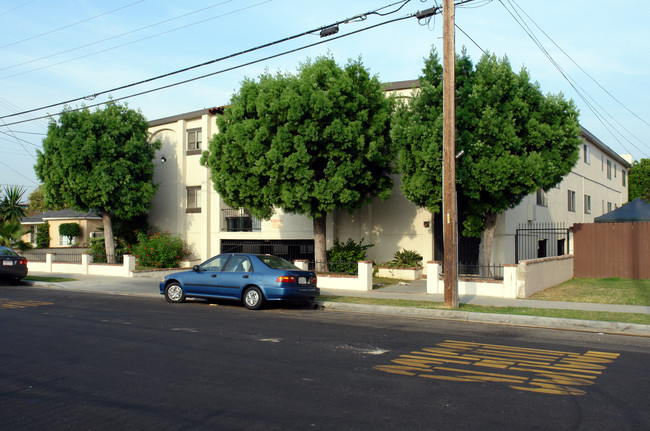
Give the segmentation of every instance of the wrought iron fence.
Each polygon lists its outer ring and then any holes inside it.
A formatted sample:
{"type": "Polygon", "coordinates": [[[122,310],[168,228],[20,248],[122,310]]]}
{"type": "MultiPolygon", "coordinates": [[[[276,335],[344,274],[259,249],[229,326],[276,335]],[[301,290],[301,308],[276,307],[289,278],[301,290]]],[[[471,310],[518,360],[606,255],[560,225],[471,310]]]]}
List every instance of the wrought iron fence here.
{"type": "MultiPolygon", "coordinates": [[[[98,253],[93,253],[93,263],[108,263],[109,259],[108,259],[106,254],[98,253]]],[[[123,264],[124,259],[123,258],[123,254],[121,253],[116,253],[113,257],[111,264],[123,264]]]]}
{"type": "Polygon", "coordinates": [[[225,239],[221,241],[221,253],[240,253],[263,254],[270,254],[278,256],[292,262],[295,260],[301,260],[314,261],[314,244],[313,240],[229,240],[225,239]]]}
{"type": "Polygon", "coordinates": [[[261,221],[251,216],[247,210],[243,209],[236,210],[232,209],[222,209],[222,223],[221,230],[229,232],[254,232],[261,231],[261,221]]]}
{"type": "Polygon", "coordinates": [[[570,246],[570,230],[564,226],[564,223],[550,223],[538,223],[520,224],[515,234],[515,264],[523,260],[564,255],[568,253],[570,246]]]}

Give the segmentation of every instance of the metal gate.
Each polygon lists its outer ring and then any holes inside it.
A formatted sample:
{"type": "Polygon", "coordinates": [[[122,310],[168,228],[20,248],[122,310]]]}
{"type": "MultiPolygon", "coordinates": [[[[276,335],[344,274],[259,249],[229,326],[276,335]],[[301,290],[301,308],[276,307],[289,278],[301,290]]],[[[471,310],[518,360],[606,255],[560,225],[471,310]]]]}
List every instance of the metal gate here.
{"type": "Polygon", "coordinates": [[[295,260],[307,260],[310,262],[314,261],[314,240],[221,240],[221,253],[241,253],[264,254],[272,254],[283,258],[291,262],[295,260]]]}
{"type": "Polygon", "coordinates": [[[526,260],[546,257],[561,256],[569,253],[570,230],[564,226],[564,223],[550,223],[536,223],[520,224],[515,234],[515,263],[517,264],[522,260],[526,260]]]}

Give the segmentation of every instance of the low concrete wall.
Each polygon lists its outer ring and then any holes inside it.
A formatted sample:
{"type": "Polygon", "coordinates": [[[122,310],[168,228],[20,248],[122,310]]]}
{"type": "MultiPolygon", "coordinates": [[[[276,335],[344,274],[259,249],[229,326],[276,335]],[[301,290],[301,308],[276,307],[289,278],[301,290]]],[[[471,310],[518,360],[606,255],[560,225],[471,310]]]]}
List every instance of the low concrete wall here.
{"type": "Polygon", "coordinates": [[[135,264],[136,258],[132,255],[123,255],[123,264],[96,264],[92,263],[92,256],[89,254],[82,254],[82,264],[66,263],[57,263],[53,262],[54,254],[47,253],[45,262],[27,261],[28,271],[55,273],[63,273],[89,275],[132,277],[135,269],[135,264]]]}
{"type": "MultiPolygon", "coordinates": [[[[516,288],[516,265],[504,265],[504,280],[488,280],[458,279],[458,295],[465,295],[486,296],[504,298],[516,298],[517,291],[516,288]]],[[[441,270],[442,266],[441,262],[430,262],[427,263],[427,293],[444,294],[444,281],[441,277],[441,270]]]]}
{"type": "MultiPolygon", "coordinates": [[[[371,261],[360,261],[358,264],[358,275],[335,275],[317,273],[317,287],[325,289],[351,290],[364,291],[372,291],[372,285],[373,267],[371,261]]],[[[297,260],[293,262],[297,267],[304,270],[308,270],[308,262],[304,260],[297,260]]]]}
{"type": "Polygon", "coordinates": [[[378,267],[377,270],[377,276],[407,280],[417,280],[421,278],[423,271],[423,267],[413,268],[400,268],[378,267]]]}
{"type": "Polygon", "coordinates": [[[522,261],[517,268],[517,298],[527,298],[536,293],[548,288],[564,282],[574,277],[574,255],[566,255],[564,256],[552,257],[522,261]]]}

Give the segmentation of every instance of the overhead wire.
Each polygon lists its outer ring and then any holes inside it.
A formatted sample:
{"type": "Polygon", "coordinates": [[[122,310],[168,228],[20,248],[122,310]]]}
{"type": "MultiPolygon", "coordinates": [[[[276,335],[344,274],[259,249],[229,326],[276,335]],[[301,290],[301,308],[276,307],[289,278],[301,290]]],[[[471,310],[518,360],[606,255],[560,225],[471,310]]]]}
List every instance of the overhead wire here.
{"type": "MultiPolygon", "coordinates": [[[[352,18],[344,19],[328,25],[309,30],[264,44],[211,60],[166,73],[142,80],[84,96],[79,97],[31,109],[0,116],[0,120],[14,117],[73,103],[85,100],[93,100],[99,96],[119,91],[151,82],[196,69],[227,60],[256,51],[277,45],[305,36],[314,34],[331,27],[351,22],[354,18],[365,14],[359,14],[352,18]]],[[[373,14],[375,11],[385,9],[389,5],[367,12],[365,15],[373,14]]],[[[337,37],[334,38],[330,37],[323,41],[339,39],[337,37]]],[[[397,3],[407,3],[412,0],[404,0],[397,3]]],[[[15,122],[7,125],[19,124],[15,122]]],[[[37,118],[48,118],[48,116],[37,118]]],[[[257,61],[250,64],[254,64],[260,61],[257,61]]],[[[392,5],[398,4],[394,2],[392,5]]]]}
{"type": "MultiPolygon", "coordinates": [[[[621,141],[616,134],[617,133],[638,151],[646,156],[647,154],[628,139],[619,131],[593,106],[592,101],[604,112],[608,115],[613,118],[613,116],[607,112],[570,76],[552,56],[533,32],[512,4],[516,4],[515,0],[506,0],[512,8],[512,12],[504,3],[503,0],[498,0],[515,21],[533,41],[547,58],[574,90],[576,93],[598,120],[627,153],[631,153],[627,147],[621,141]]],[[[516,7],[523,11],[518,4],[516,7]]],[[[618,123],[615,119],[613,120],[618,123]]]]}

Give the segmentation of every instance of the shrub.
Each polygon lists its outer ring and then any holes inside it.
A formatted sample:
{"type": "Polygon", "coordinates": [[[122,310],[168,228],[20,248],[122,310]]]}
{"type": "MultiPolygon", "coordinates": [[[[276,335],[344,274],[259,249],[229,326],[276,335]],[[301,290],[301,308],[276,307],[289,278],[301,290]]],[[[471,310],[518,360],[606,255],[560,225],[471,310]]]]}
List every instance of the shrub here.
{"type": "Polygon", "coordinates": [[[50,245],[50,237],[49,232],[50,226],[48,222],[37,225],[36,230],[36,244],[37,248],[48,248],[50,245]]]}
{"type": "MultiPolygon", "coordinates": [[[[105,242],[103,237],[99,238],[94,238],[90,240],[90,247],[92,251],[93,261],[95,263],[107,263],[106,253],[105,242]]],[[[116,261],[120,261],[120,257],[128,253],[128,248],[124,241],[114,237],[115,245],[115,253],[116,261]]]]}
{"type": "Polygon", "coordinates": [[[411,250],[404,250],[395,252],[393,260],[392,260],[387,263],[387,266],[393,268],[408,268],[421,267],[423,258],[418,252],[411,250]]]}
{"type": "Polygon", "coordinates": [[[81,236],[81,228],[79,224],[74,222],[72,223],[64,223],[59,226],[59,235],[67,237],[70,244],[74,243],[73,242],[74,238],[81,236]]]}
{"type": "Polygon", "coordinates": [[[134,255],[136,256],[139,265],[148,267],[163,268],[174,268],[179,266],[181,259],[190,255],[190,251],[185,242],[179,235],[173,235],[169,232],[153,233],[148,236],[142,233],[137,233],[138,242],[133,248],[134,255]]]}
{"type": "Polygon", "coordinates": [[[357,274],[358,270],[357,262],[366,260],[366,253],[368,248],[374,246],[374,244],[363,244],[364,239],[362,238],[358,244],[351,238],[349,238],[346,243],[342,243],[337,240],[335,240],[332,248],[326,252],[330,271],[335,272],[341,272],[351,274],[357,274]]]}

